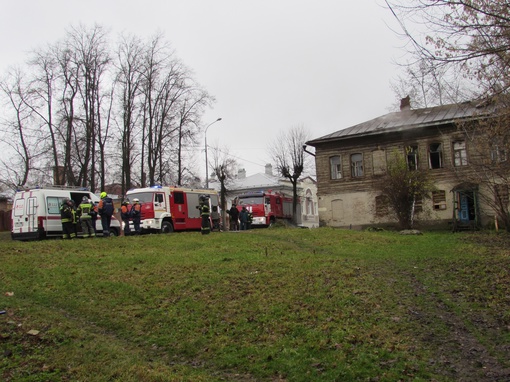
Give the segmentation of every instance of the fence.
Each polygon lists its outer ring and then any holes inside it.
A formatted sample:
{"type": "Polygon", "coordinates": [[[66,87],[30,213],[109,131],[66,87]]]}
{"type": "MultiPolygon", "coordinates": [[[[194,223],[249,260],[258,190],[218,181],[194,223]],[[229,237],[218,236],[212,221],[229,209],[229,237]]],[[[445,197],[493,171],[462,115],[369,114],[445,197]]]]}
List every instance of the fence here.
{"type": "Polygon", "coordinates": [[[11,211],[0,211],[0,231],[10,231],[11,229],[11,211]]]}

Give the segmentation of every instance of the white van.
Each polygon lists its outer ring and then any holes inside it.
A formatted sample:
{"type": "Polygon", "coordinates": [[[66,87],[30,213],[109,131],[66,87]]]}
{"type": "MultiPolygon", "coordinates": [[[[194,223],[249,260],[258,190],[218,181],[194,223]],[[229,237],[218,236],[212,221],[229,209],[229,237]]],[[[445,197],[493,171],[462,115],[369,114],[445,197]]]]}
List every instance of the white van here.
{"type": "MultiPolygon", "coordinates": [[[[64,199],[68,198],[73,200],[77,207],[85,196],[93,201],[99,201],[98,196],[85,189],[63,187],[55,186],[56,187],[39,188],[17,191],[14,197],[11,220],[11,237],[15,240],[37,240],[49,238],[62,238],[62,226],[60,212],[60,207],[64,199]]],[[[111,237],[120,235],[120,222],[114,217],[112,217],[110,232],[111,237]]],[[[96,226],[98,235],[102,235],[102,226],[100,218],[97,219],[96,226]]],[[[81,225],[77,224],[79,237],[81,234],[81,225]]]]}

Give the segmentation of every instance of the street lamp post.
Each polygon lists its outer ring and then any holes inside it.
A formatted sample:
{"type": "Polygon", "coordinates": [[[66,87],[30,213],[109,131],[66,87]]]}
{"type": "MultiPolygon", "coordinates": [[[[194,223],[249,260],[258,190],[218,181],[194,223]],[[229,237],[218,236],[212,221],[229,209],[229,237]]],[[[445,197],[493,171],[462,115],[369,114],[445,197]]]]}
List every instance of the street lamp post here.
{"type": "Polygon", "coordinates": [[[206,126],[205,131],[205,154],[206,172],[206,188],[209,188],[208,166],[207,144],[207,131],[210,126],[217,122],[222,120],[222,118],[219,118],[217,119],[208,125],[206,126]]]}

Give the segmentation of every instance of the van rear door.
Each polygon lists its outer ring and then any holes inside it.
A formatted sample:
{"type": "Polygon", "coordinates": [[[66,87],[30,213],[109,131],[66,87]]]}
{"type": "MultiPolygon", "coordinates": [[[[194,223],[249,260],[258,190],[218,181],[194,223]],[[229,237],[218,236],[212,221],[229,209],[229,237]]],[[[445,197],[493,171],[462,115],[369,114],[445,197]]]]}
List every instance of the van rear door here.
{"type": "Polygon", "coordinates": [[[21,192],[16,195],[13,207],[12,216],[12,229],[11,233],[13,238],[26,239],[37,239],[39,236],[38,228],[37,209],[38,205],[36,197],[31,195],[29,192],[21,192]]]}

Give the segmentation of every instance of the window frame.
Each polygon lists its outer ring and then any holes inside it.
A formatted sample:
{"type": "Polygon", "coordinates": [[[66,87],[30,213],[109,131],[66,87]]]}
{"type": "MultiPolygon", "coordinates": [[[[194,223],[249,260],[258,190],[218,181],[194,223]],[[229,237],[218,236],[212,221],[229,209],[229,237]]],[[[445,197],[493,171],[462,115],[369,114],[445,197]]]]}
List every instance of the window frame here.
{"type": "Polygon", "coordinates": [[[443,143],[441,142],[433,142],[428,144],[428,151],[429,169],[440,169],[444,167],[443,154],[443,143]],[[437,146],[435,150],[433,152],[432,147],[433,146],[437,146]],[[437,158],[435,158],[436,156],[437,154],[437,158]]]}
{"type": "Polygon", "coordinates": [[[457,167],[467,166],[468,165],[467,154],[467,150],[466,141],[464,140],[457,140],[452,143],[453,157],[454,166],[457,167]],[[460,144],[464,145],[460,148],[459,148],[455,146],[460,144]]]}
{"type": "Polygon", "coordinates": [[[447,209],[446,198],[446,191],[444,190],[435,190],[437,191],[432,191],[432,196],[433,210],[436,211],[443,211],[447,209]]]}
{"type": "Polygon", "coordinates": [[[358,152],[350,155],[350,159],[351,175],[352,178],[359,178],[364,176],[363,155],[363,154],[358,152]],[[354,157],[356,157],[359,156],[361,160],[354,160],[354,157]]]}
{"type": "Polygon", "coordinates": [[[343,179],[342,166],[342,160],[340,155],[329,156],[330,174],[330,179],[333,180],[343,179]],[[334,162],[334,159],[338,159],[338,163],[334,162]]]}
{"type": "Polygon", "coordinates": [[[412,171],[418,170],[419,162],[419,154],[418,156],[419,151],[419,147],[416,143],[416,145],[408,145],[405,147],[406,155],[406,160],[408,169],[412,171]],[[412,162],[409,159],[414,158],[412,162]]]}

